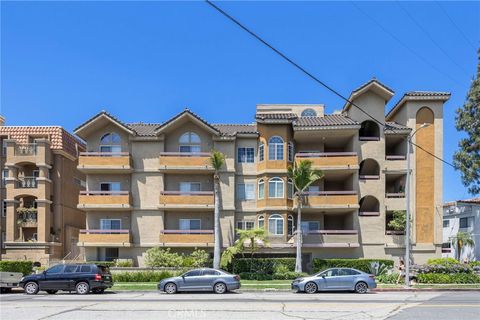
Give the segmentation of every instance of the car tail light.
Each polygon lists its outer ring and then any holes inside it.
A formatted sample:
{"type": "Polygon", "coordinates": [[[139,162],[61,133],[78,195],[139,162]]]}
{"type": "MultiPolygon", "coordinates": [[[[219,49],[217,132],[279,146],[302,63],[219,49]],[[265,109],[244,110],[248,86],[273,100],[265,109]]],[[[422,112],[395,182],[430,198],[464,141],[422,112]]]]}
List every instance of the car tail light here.
{"type": "Polygon", "coordinates": [[[370,276],[369,274],[369,278],[375,279],[375,275],[371,274],[370,276]]]}
{"type": "Polygon", "coordinates": [[[234,278],[235,280],[240,281],[240,276],[239,275],[235,275],[234,278]]]}
{"type": "Polygon", "coordinates": [[[98,281],[102,280],[102,278],[101,274],[96,274],[95,276],[95,280],[98,281]]]}

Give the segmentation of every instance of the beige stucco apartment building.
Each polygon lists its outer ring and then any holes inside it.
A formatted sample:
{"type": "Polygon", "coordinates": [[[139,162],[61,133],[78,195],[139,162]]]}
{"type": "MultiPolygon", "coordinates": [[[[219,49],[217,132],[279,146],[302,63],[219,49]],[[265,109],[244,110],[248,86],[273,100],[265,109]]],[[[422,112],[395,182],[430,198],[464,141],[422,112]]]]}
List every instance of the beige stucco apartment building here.
{"type": "Polygon", "coordinates": [[[79,191],[85,186],[85,175],[77,170],[78,153],[85,150],[83,143],[61,127],[55,126],[5,126],[1,117],[0,130],[0,143],[2,147],[0,155],[0,167],[2,178],[0,189],[1,219],[1,258],[11,260],[34,260],[46,265],[62,259],[73,259],[81,253],[77,246],[79,230],[85,228],[85,213],[77,208],[79,191]]]}
{"type": "MultiPolygon", "coordinates": [[[[169,247],[181,252],[188,252],[198,247],[213,251],[213,172],[209,162],[209,153],[213,148],[226,154],[226,162],[221,171],[221,219],[223,247],[230,246],[235,240],[235,229],[261,227],[269,231],[270,245],[261,251],[271,256],[291,256],[295,253],[296,203],[292,198],[293,188],[287,177],[287,168],[295,161],[308,159],[326,175],[311,187],[303,212],[303,253],[307,264],[313,257],[338,258],[375,257],[398,258],[404,254],[404,235],[387,227],[393,211],[406,209],[405,189],[406,171],[406,137],[425,122],[431,125],[418,131],[412,141],[438,156],[442,156],[443,105],[451,95],[437,92],[412,92],[405,94],[385,117],[385,107],[395,93],[374,78],[351,93],[350,100],[386,126],[381,126],[356,107],[347,103],[340,114],[324,114],[324,105],[257,105],[254,124],[211,124],[187,109],[162,124],[126,123],[103,111],[78,127],[74,132],[87,142],[87,152],[80,154],[78,169],[87,175],[87,188],[80,195],[78,207],[86,212],[86,229],[80,231],[79,246],[84,248],[87,261],[130,257],[139,265],[143,265],[145,251],[154,246],[169,247]]],[[[415,147],[411,152],[412,168],[412,249],[414,262],[420,263],[433,256],[441,256],[442,233],[442,163],[415,147]]]]}

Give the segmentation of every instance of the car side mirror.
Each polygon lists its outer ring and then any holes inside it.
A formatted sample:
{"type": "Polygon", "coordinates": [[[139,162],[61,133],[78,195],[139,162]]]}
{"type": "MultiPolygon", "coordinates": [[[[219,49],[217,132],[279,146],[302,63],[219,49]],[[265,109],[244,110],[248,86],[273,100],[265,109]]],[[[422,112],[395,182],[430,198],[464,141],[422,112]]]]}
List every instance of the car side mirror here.
{"type": "Polygon", "coordinates": [[[327,276],[325,275],[321,275],[322,278],[325,278],[327,276]]]}

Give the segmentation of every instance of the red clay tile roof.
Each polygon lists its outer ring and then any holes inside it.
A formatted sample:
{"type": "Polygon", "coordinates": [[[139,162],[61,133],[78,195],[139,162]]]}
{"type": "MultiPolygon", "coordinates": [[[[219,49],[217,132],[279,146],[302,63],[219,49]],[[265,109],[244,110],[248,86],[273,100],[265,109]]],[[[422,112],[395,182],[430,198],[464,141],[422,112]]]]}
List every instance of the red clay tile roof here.
{"type": "Polygon", "coordinates": [[[222,134],[227,135],[246,134],[250,133],[254,134],[258,134],[257,129],[255,124],[212,124],[212,126],[218,129],[222,134]]]}
{"type": "Polygon", "coordinates": [[[330,115],[326,115],[323,117],[300,117],[295,120],[293,124],[294,128],[315,127],[343,126],[352,126],[352,128],[359,128],[360,124],[347,116],[340,114],[332,114],[330,115]]]}
{"type": "Polygon", "coordinates": [[[17,143],[22,144],[28,143],[35,138],[46,138],[50,141],[52,150],[62,150],[70,154],[75,157],[77,157],[77,145],[79,151],[85,151],[85,144],[75,137],[60,126],[0,126],[0,136],[6,136],[10,139],[14,139],[17,143]]]}

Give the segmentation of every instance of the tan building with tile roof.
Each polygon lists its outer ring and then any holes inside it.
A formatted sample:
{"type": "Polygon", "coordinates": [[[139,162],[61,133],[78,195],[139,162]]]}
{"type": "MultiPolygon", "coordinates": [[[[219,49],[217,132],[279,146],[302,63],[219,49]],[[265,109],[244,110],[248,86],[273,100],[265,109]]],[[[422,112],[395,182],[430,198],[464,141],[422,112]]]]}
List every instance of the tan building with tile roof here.
{"type": "MultiPolygon", "coordinates": [[[[181,252],[191,252],[195,247],[213,251],[213,170],[209,163],[209,153],[213,148],[226,154],[226,162],[220,173],[221,187],[221,222],[223,248],[232,245],[236,238],[235,230],[256,227],[266,228],[271,245],[260,250],[262,255],[293,256],[295,251],[297,221],[296,204],[292,196],[292,186],[287,177],[287,169],[294,161],[311,160],[315,168],[324,170],[324,178],[311,186],[303,212],[302,237],[304,260],[307,268],[312,258],[398,258],[404,255],[405,239],[402,231],[389,227],[394,211],[406,209],[405,189],[406,177],[406,138],[421,123],[429,123],[431,127],[420,130],[415,139],[416,143],[442,156],[442,120],[443,104],[449,97],[445,95],[410,95],[396,106],[396,110],[385,117],[386,105],[395,92],[374,78],[351,93],[350,100],[378,119],[380,124],[374,122],[349,102],[340,114],[325,114],[323,105],[288,104],[258,105],[254,124],[211,124],[188,109],[163,123],[125,123],[105,112],[101,112],[78,127],[74,132],[87,143],[87,152],[80,154],[79,169],[87,175],[87,190],[80,195],[79,207],[87,213],[86,229],[81,231],[79,245],[84,247],[87,260],[129,258],[143,266],[145,250],[154,246],[169,247],[181,252]]],[[[414,164],[411,179],[413,223],[412,256],[416,264],[441,255],[441,218],[434,213],[442,210],[442,166],[414,149],[410,156],[414,164]]]]}
{"type": "Polygon", "coordinates": [[[78,154],[85,150],[85,144],[59,126],[9,126],[1,125],[0,130],[0,142],[2,146],[0,158],[0,167],[2,174],[2,183],[0,188],[2,216],[1,220],[2,248],[1,259],[27,259],[47,264],[58,261],[66,256],[71,259],[80,254],[77,246],[79,230],[85,226],[85,214],[77,208],[78,194],[84,187],[85,176],[77,170],[78,154]]]}

